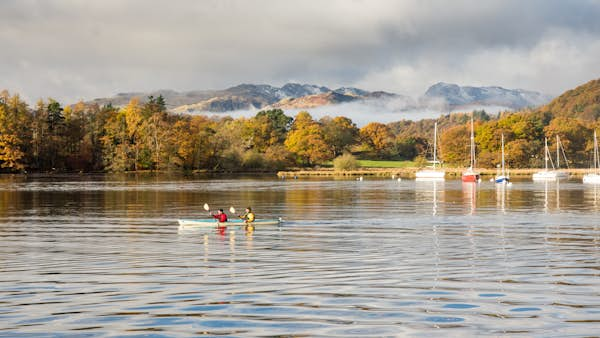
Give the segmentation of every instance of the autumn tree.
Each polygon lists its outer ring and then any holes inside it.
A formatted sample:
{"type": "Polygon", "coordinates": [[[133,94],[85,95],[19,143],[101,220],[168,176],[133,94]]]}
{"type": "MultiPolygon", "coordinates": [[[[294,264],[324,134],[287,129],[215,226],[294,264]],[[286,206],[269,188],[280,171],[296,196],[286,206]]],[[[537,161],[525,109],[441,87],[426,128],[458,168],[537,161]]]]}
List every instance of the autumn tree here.
{"type": "Polygon", "coordinates": [[[575,164],[581,166],[585,166],[589,160],[589,155],[593,147],[593,130],[585,125],[581,120],[567,117],[559,117],[552,120],[544,129],[546,136],[553,145],[554,151],[556,151],[556,144],[555,139],[558,135],[565,152],[569,165],[575,164]]]}
{"type": "Polygon", "coordinates": [[[470,160],[469,156],[470,138],[470,134],[469,127],[465,124],[445,129],[441,135],[439,152],[445,162],[456,165],[467,166],[470,160]]]}
{"type": "Polygon", "coordinates": [[[133,166],[131,158],[132,146],[127,127],[127,122],[124,110],[117,111],[108,118],[104,126],[101,139],[103,147],[103,163],[106,170],[115,172],[132,170],[133,166]]]}
{"type": "Polygon", "coordinates": [[[81,101],[76,104],[71,106],[66,106],[63,111],[65,127],[64,134],[65,166],[66,170],[73,171],[89,171],[94,169],[94,151],[93,147],[98,145],[94,143],[93,137],[94,133],[94,126],[90,118],[92,114],[88,114],[86,105],[81,101]]]}
{"type": "Polygon", "coordinates": [[[356,125],[352,121],[351,119],[341,116],[333,118],[327,116],[322,118],[320,122],[323,132],[324,141],[329,146],[333,157],[337,157],[343,153],[349,151],[351,146],[355,145],[359,140],[359,130],[356,125]]]}
{"type": "Polygon", "coordinates": [[[245,133],[244,137],[248,143],[249,147],[260,152],[265,152],[268,148],[277,144],[282,144],[285,140],[289,129],[293,120],[293,118],[286,116],[281,109],[272,109],[258,112],[254,117],[246,121],[245,133]]]}
{"type": "Polygon", "coordinates": [[[360,136],[363,142],[370,150],[375,152],[378,156],[383,157],[389,156],[393,145],[394,138],[391,132],[388,127],[384,124],[376,122],[372,122],[360,129],[360,136]]]}
{"type": "Polygon", "coordinates": [[[0,168],[5,168],[11,171],[21,171],[26,169],[26,154],[31,136],[31,121],[26,103],[20,99],[19,95],[10,96],[8,92],[4,91],[0,96],[0,168]]]}
{"type": "Polygon", "coordinates": [[[304,111],[297,114],[285,141],[285,145],[287,149],[296,155],[298,164],[313,165],[328,160],[332,158],[332,154],[324,139],[321,125],[313,120],[312,116],[307,112],[304,111]]]}

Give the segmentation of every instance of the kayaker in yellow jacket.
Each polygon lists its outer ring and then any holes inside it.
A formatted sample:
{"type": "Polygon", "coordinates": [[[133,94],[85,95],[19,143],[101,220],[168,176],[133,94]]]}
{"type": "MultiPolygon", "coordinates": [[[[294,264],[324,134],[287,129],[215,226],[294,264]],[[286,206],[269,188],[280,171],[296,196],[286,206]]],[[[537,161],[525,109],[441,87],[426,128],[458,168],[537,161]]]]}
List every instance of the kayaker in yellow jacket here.
{"type": "Polygon", "coordinates": [[[240,218],[244,220],[246,224],[251,225],[255,220],[255,215],[252,211],[251,207],[247,207],[245,210],[245,214],[240,216],[240,218]]]}

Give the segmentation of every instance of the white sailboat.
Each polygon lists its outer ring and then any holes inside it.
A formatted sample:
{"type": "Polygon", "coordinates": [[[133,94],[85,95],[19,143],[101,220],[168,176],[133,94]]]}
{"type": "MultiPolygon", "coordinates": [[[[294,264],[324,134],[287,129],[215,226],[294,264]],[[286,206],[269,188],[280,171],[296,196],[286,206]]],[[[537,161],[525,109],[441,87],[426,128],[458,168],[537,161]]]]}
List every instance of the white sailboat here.
{"type": "Polygon", "coordinates": [[[584,175],[583,178],[583,183],[590,184],[600,184],[600,175],[599,171],[600,167],[600,159],[596,132],[594,129],[594,143],[593,166],[593,171],[584,175]]]}
{"type": "Polygon", "coordinates": [[[510,179],[508,174],[505,169],[505,165],[504,146],[504,136],[502,133],[501,142],[501,170],[500,174],[495,177],[495,183],[505,184],[509,183],[510,179]]]}
{"type": "Polygon", "coordinates": [[[552,161],[550,157],[550,153],[548,147],[547,138],[545,138],[544,156],[545,158],[545,170],[534,173],[532,177],[534,181],[554,181],[562,179],[567,179],[569,175],[567,172],[557,170],[560,168],[560,154],[561,144],[559,138],[557,134],[556,139],[557,152],[556,154],[557,168],[555,169],[552,161]],[[553,170],[548,170],[548,161],[550,161],[553,170]]]}
{"type": "Polygon", "coordinates": [[[462,182],[473,182],[478,183],[481,181],[480,177],[480,173],[474,170],[475,162],[475,154],[474,131],[474,126],[473,117],[471,117],[471,124],[470,147],[470,167],[462,173],[462,182]]]}
{"type": "Polygon", "coordinates": [[[433,156],[432,169],[428,169],[420,170],[416,172],[416,178],[420,180],[444,180],[445,172],[444,170],[436,170],[436,164],[438,163],[437,156],[437,121],[434,125],[434,141],[433,156]]]}

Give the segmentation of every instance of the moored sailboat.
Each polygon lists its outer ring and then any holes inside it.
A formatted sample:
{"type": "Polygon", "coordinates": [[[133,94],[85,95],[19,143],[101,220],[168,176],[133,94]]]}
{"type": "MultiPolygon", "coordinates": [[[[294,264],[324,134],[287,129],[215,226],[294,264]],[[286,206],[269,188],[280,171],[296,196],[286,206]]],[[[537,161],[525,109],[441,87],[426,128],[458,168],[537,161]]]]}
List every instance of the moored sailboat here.
{"type": "Polygon", "coordinates": [[[500,174],[495,177],[495,183],[507,184],[510,180],[509,176],[505,169],[505,165],[504,146],[504,134],[502,134],[501,139],[501,170],[500,174]]]}
{"type": "Polygon", "coordinates": [[[594,129],[594,147],[592,172],[588,173],[583,176],[583,183],[590,184],[600,184],[600,175],[599,171],[600,167],[600,159],[596,132],[594,129]]]}
{"type": "Polygon", "coordinates": [[[435,122],[434,127],[434,141],[433,156],[432,169],[425,169],[417,171],[415,175],[417,179],[424,180],[444,180],[445,172],[444,170],[436,170],[436,164],[438,164],[437,155],[437,122],[435,122]]]}
{"type": "Polygon", "coordinates": [[[470,165],[468,169],[463,172],[461,178],[463,182],[480,182],[480,173],[474,170],[475,162],[475,154],[474,131],[474,126],[473,117],[471,117],[471,124],[470,147],[470,165]]]}
{"type": "Polygon", "coordinates": [[[554,164],[551,159],[547,141],[547,138],[545,138],[544,154],[545,162],[545,169],[533,174],[532,179],[535,181],[554,181],[562,179],[567,179],[569,175],[567,172],[558,170],[560,167],[560,153],[561,145],[559,136],[557,134],[556,139],[556,146],[557,148],[556,153],[557,169],[554,168],[554,164]],[[550,161],[553,170],[548,170],[548,161],[550,161]]]}

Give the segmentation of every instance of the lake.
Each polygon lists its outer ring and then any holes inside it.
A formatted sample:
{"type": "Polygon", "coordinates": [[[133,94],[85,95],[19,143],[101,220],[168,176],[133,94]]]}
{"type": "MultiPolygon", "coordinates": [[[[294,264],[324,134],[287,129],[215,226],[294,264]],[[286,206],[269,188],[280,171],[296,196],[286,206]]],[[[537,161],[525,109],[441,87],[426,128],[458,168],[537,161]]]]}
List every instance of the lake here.
{"type": "Polygon", "coordinates": [[[598,336],[600,324],[600,187],[585,186],[578,181],[555,183],[514,182],[509,188],[491,183],[464,184],[459,181],[433,182],[398,181],[386,179],[345,180],[325,179],[279,180],[273,176],[212,178],[172,176],[65,175],[61,176],[0,176],[0,337],[26,336],[133,336],[362,336],[598,336]],[[234,207],[239,211],[251,205],[259,218],[281,217],[286,221],[280,226],[256,227],[253,231],[238,227],[178,231],[177,219],[207,217],[202,204],[207,203],[214,209],[234,207]]]}

